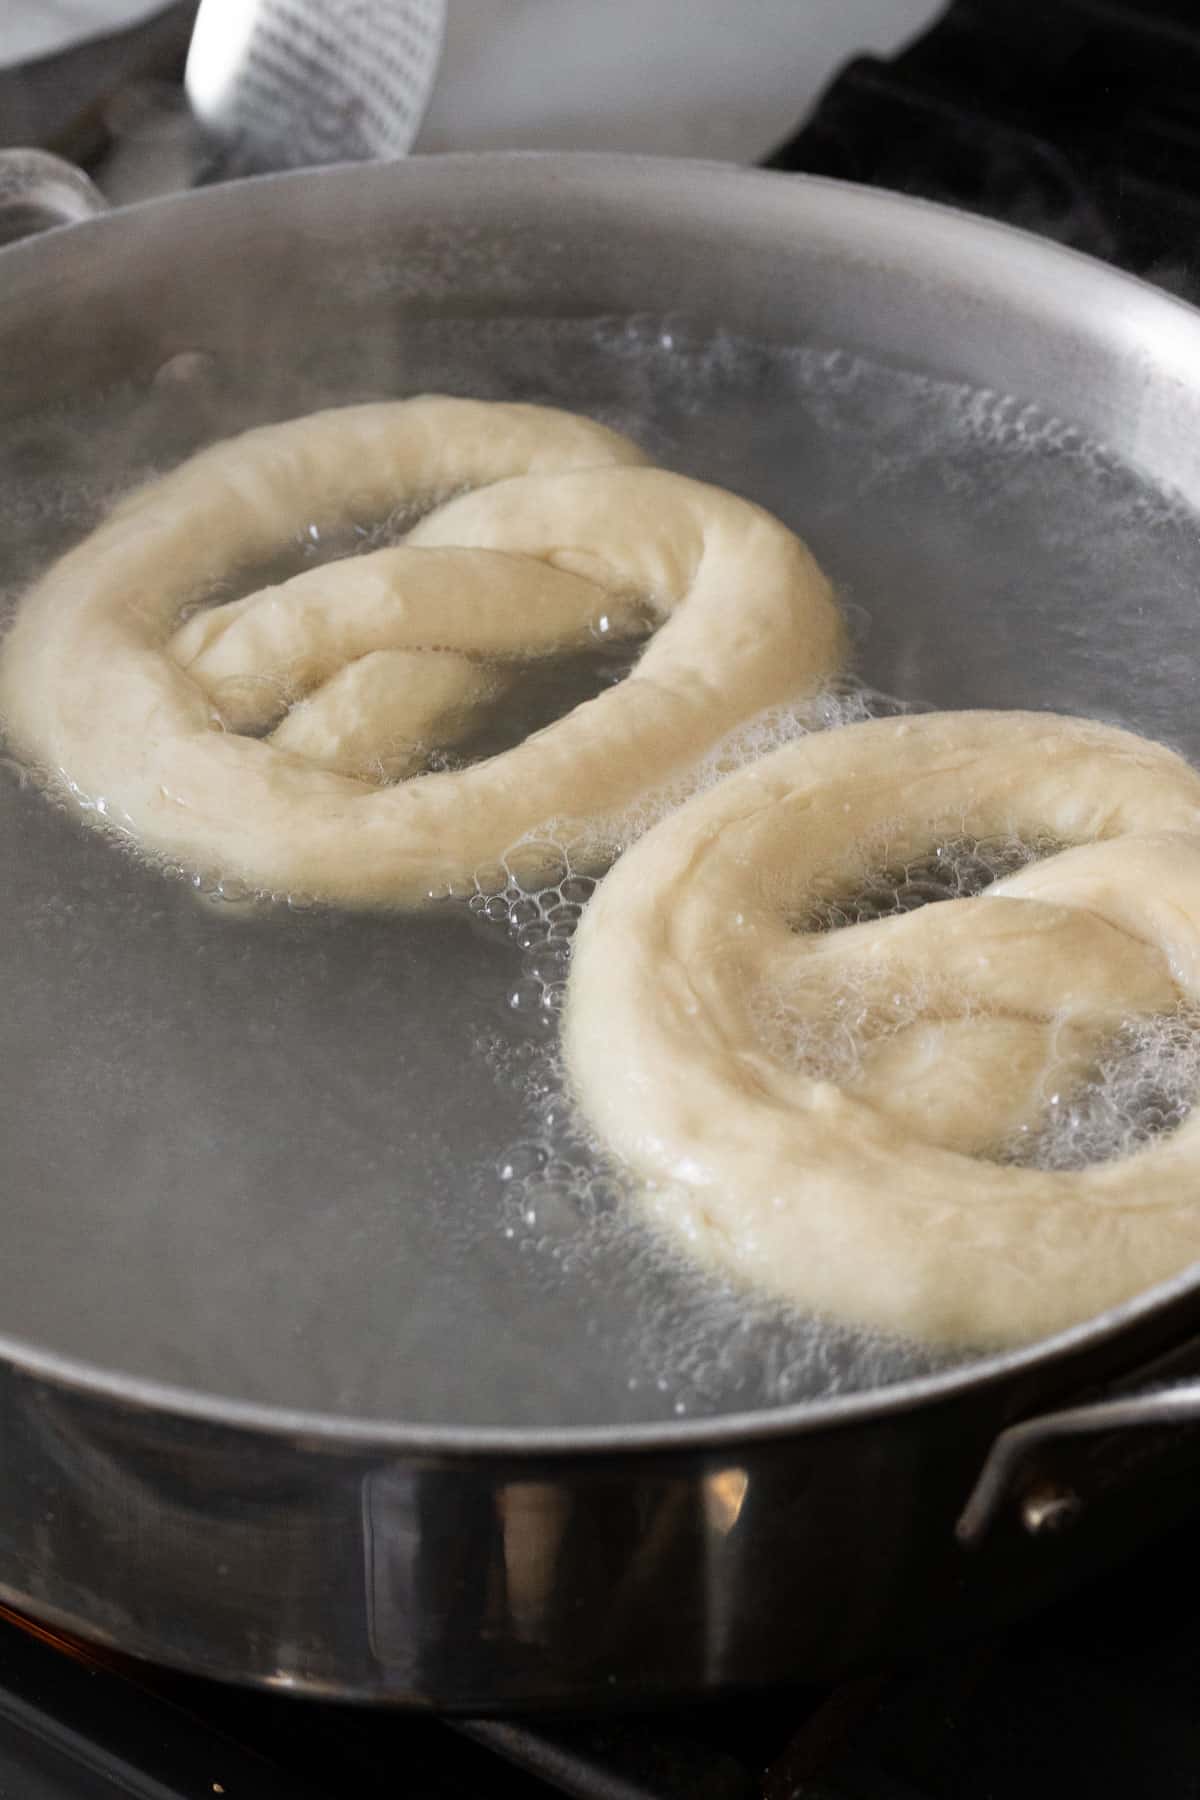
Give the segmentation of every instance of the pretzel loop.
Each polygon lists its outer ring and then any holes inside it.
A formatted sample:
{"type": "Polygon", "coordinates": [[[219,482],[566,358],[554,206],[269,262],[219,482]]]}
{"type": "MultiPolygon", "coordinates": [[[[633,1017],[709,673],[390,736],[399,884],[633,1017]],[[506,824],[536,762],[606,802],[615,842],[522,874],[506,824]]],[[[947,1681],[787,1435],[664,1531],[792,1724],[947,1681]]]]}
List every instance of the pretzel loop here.
{"type": "Polygon", "coordinates": [[[547,408],[428,398],[335,410],[256,430],[207,450],[127,500],[27,595],[0,655],[0,714],[16,745],[102,818],[155,854],[263,890],[350,904],[416,905],[463,882],[550,822],[565,822],[582,854],[601,853],[599,826],[755,713],[817,686],[840,654],[840,623],[823,575],[794,534],[746,500],[647,466],[637,446],[592,422],[547,408]],[[510,750],[460,769],[425,774],[430,751],[463,741],[524,661],[641,634],[651,622],[659,627],[633,674],[510,750]],[[378,517],[454,494],[395,547],[317,567],[279,585],[180,619],[197,594],[312,532],[319,537],[364,513],[378,517]]]}
{"type": "Polygon", "coordinates": [[[982,1160],[1090,1073],[1098,1051],[1123,1022],[1200,1002],[1200,776],[1165,748],[1090,722],[1016,713],[966,713],[877,721],[802,740],[690,802],[636,844],[603,884],[580,925],[568,988],[564,1043],[577,1098],[604,1140],[636,1174],[648,1212],[694,1254],[805,1307],[870,1326],[945,1342],[1016,1343],[1091,1315],[1200,1258],[1200,1112],[1130,1156],[1066,1172],[982,1160]],[[1067,847],[994,884],[981,895],[823,933],[798,929],[821,901],[854,892],[875,867],[908,863],[962,837],[1054,840],[1067,847]]]}

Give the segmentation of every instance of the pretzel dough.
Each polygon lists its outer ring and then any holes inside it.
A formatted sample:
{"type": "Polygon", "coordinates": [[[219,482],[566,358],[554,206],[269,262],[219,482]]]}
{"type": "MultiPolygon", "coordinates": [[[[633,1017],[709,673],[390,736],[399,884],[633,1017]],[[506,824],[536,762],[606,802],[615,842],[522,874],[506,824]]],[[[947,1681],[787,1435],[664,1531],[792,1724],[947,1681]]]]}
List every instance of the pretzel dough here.
{"type": "Polygon", "coordinates": [[[636,446],[591,422],[549,409],[428,397],[331,411],[254,431],[205,451],[127,500],[27,596],[0,656],[0,713],[17,745],[91,810],[156,854],[259,889],[339,902],[414,904],[465,880],[550,820],[567,822],[586,853],[589,829],[704,751],[748,716],[816,684],[837,661],[841,628],[825,580],[800,541],[750,502],[643,464],[636,446]],[[412,773],[431,743],[455,742],[499,683],[480,658],[521,659],[645,629],[635,595],[662,626],[632,675],[510,751],[474,766],[381,788],[377,779],[412,773]],[[434,511],[400,547],[330,564],[178,624],[186,605],[213,584],[298,539],[468,487],[480,488],[434,511]]]}
{"type": "Polygon", "coordinates": [[[1090,722],[1023,713],[961,713],[876,721],[809,738],[741,772],[656,826],[607,876],[581,923],[568,986],[564,1045],[576,1095],[602,1138],[641,1179],[648,1212],[695,1256],[814,1311],[926,1339],[980,1344],[1021,1342],[1092,1315],[1200,1259],[1200,1112],[1129,1157],[1061,1173],[976,1160],[1045,1102],[1050,1090],[1079,1079],[1101,1041],[1122,1019],[1200,1000],[1200,776],[1165,748],[1090,722]],[[822,934],[795,929],[817,901],[853,892],[873,867],[911,862],[948,840],[1012,835],[1073,845],[996,883],[981,895],[822,934]],[[762,1016],[768,1001],[800,1029],[848,1007],[864,1049],[838,1074],[784,1056],[762,1016]]]}

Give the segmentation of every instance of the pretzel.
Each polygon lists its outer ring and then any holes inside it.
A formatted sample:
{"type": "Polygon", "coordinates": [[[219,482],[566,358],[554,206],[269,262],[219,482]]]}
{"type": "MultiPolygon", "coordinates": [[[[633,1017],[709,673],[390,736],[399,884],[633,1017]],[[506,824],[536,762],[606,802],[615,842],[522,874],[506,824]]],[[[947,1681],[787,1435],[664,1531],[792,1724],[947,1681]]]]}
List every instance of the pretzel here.
{"type": "Polygon", "coordinates": [[[637,446],[592,422],[545,408],[433,397],[341,409],[251,431],[205,451],[127,500],[28,594],[0,655],[0,714],[16,744],[100,821],[125,833],[151,854],[260,890],[348,904],[417,905],[466,881],[550,821],[564,821],[580,854],[599,853],[600,819],[618,813],[751,715],[817,684],[838,658],[841,627],[823,575],[794,534],[749,502],[644,464],[637,446]],[[645,631],[647,610],[658,630],[632,675],[509,751],[463,769],[420,774],[430,749],[459,742],[520,661],[645,631]],[[234,602],[182,617],[204,591],[308,534],[443,498],[473,488],[431,513],[400,546],[324,565],[234,602]]]}
{"type": "Polygon", "coordinates": [[[1200,1000],[1200,776],[1166,748],[1091,722],[1035,714],[978,712],[879,720],[812,737],[768,757],[685,806],[646,835],[604,880],[576,936],[564,1022],[566,1061],[577,1100],[603,1141],[635,1174],[648,1215],[692,1256],[795,1304],[848,1322],[943,1343],[1012,1344],[1058,1329],[1120,1301],[1200,1258],[1200,1112],[1129,1156],[1059,1172],[982,1159],[1091,1069],[1096,1052],[1121,1022],[1200,1000]],[[874,868],[909,863],[962,836],[1050,839],[1067,847],[968,898],[827,932],[801,929],[823,903],[855,891],[874,868]],[[844,1019],[852,1026],[839,1058],[837,1032],[844,1019]]]}

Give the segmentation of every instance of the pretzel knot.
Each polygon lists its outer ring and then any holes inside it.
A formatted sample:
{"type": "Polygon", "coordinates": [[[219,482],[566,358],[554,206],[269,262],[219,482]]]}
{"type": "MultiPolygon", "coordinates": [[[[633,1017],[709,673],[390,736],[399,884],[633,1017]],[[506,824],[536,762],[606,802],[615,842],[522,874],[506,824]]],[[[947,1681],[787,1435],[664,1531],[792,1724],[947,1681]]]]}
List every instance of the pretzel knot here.
{"type": "Polygon", "coordinates": [[[577,1098],[603,1138],[640,1178],[646,1207],[692,1253],[800,1305],[865,1325],[947,1342],[1014,1343],[1066,1325],[1124,1299],[1200,1257],[1200,1112],[1129,1156],[1058,1172],[982,1160],[1090,1073],[1099,1050],[1123,1022],[1200,1001],[1200,777],[1171,752],[1113,728],[1045,715],[964,713],[871,722],[801,741],[692,801],[646,836],[607,877],[579,928],[568,991],[564,1041],[577,1098]],[[910,863],[963,836],[1066,845],[978,895],[824,933],[803,928],[823,902],[855,892],[874,866],[910,863]]]}
{"type": "Polygon", "coordinates": [[[800,540],[766,512],[721,490],[648,467],[635,444],[593,423],[553,409],[431,397],[331,411],[256,430],[205,451],[127,500],[25,598],[0,657],[0,714],[17,744],[91,811],[156,854],[262,889],[349,903],[416,904],[470,878],[549,822],[564,824],[584,855],[600,826],[755,713],[814,688],[837,662],[842,634],[826,581],[800,540]],[[423,773],[430,751],[463,740],[520,662],[644,632],[657,628],[632,675],[510,750],[462,769],[423,773]],[[453,494],[397,546],[332,563],[180,622],[194,597],[298,540],[453,494]]]}

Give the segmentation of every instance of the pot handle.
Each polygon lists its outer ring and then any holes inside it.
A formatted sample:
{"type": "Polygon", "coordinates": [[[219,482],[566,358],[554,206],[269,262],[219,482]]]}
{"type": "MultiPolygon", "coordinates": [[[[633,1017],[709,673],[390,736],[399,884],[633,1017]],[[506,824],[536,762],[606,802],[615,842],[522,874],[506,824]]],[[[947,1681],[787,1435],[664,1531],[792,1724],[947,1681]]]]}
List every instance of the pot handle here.
{"type": "Polygon", "coordinates": [[[1004,1519],[1014,1516],[1024,1534],[1035,1537],[1068,1528],[1103,1493],[1144,1478],[1151,1463],[1159,1470],[1178,1469],[1182,1458],[1195,1465],[1196,1445],[1193,1428],[1200,1424],[1200,1379],[1193,1378],[1033,1417],[1010,1426],[996,1437],[956,1526],[956,1536],[962,1545],[974,1549],[1004,1519]]]}
{"type": "Polygon", "coordinates": [[[0,246],[51,228],[76,223],[109,210],[105,199],[86,174],[72,164],[48,152],[35,149],[0,150],[0,246]]]}

